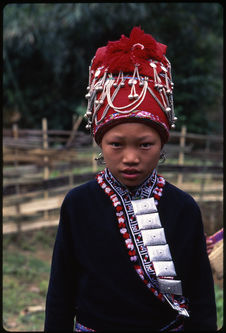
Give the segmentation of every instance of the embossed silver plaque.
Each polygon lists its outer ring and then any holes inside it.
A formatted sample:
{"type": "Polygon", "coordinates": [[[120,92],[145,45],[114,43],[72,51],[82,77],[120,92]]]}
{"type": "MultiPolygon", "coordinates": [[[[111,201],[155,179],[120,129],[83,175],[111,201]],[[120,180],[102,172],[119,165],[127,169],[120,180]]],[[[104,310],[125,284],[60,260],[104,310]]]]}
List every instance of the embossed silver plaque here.
{"type": "Polygon", "coordinates": [[[176,276],[175,268],[174,265],[173,261],[153,261],[153,265],[156,273],[156,276],[165,276],[163,277],[172,276],[170,277],[176,276]]]}
{"type": "Polygon", "coordinates": [[[166,245],[159,245],[151,246],[147,246],[148,253],[149,255],[150,261],[155,261],[153,260],[160,261],[168,261],[172,260],[171,253],[170,255],[170,250],[168,244],[164,244],[166,245]]]}
{"type": "Polygon", "coordinates": [[[157,228],[159,229],[155,229],[141,230],[141,232],[143,240],[145,246],[150,245],[159,245],[166,244],[166,240],[164,230],[163,228],[157,228]]]}
{"type": "Polygon", "coordinates": [[[162,227],[161,224],[158,213],[150,213],[152,214],[148,214],[138,215],[136,216],[139,227],[139,229],[147,229],[160,228],[162,227]]]}
{"type": "Polygon", "coordinates": [[[181,281],[179,280],[163,279],[159,279],[158,277],[158,281],[161,294],[162,293],[166,293],[178,295],[182,295],[182,288],[181,281]]]}
{"type": "MultiPolygon", "coordinates": [[[[159,285],[159,289],[171,306],[181,314],[185,316],[189,316],[188,312],[172,302],[170,300],[169,294],[182,295],[182,286],[180,280],[173,280],[173,277],[176,277],[176,273],[169,246],[166,241],[164,229],[161,224],[160,218],[155,203],[153,196],[152,198],[131,201],[137,222],[132,230],[137,233],[138,226],[142,236],[144,247],[139,246],[139,251],[147,250],[146,255],[153,264],[159,285]]],[[[147,268],[146,265],[151,262],[142,259],[142,265],[147,268]]]]}
{"type": "Polygon", "coordinates": [[[157,209],[154,200],[153,196],[152,198],[143,199],[137,200],[132,200],[131,202],[133,206],[134,212],[137,215],[146,214],[150,213],[157,212],[157,209]]]}

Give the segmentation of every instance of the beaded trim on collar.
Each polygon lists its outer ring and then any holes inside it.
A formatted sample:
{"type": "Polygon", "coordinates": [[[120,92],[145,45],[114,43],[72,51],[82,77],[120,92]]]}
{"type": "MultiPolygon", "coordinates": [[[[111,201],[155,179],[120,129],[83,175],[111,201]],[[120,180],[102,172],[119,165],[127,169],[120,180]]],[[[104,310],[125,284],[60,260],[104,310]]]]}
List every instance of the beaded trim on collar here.
{"type": "Polygon", "coordinates": [[[185,297],[166,294],[167,296],[159,291],[159,286],[154,267],[152,262],[150,261],[147,249],[143,242],[141,232],[138,225],[131,201],[138,199],[147,199],[153,196],[156,207],[162,195],[165,179],[156,173],[156,169],[152,173],[141,186],[132,192],[126,187],[117,181],[107,168],[99,173],[96,176],[97,181],[100,186],[110,198],[115,209],[119,228],[123,238],[124,238],[129,257],[136,271],[145,284],[154,294],[158,298],[164,303],[166,299],[172,307],[180,313],[187,307],[185,297]]]}

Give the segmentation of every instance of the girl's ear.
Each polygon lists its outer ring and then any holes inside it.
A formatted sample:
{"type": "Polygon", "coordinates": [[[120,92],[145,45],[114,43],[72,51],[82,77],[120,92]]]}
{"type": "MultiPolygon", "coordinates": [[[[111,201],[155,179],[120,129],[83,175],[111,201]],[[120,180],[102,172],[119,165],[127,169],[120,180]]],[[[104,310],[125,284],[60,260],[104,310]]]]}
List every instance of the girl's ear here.
{"type": "Polygon", "coordinates": [[[101,151],[96,159],[95,157],[96,162],[97,160],[98,165],[104,165],[105,164],[104,157],[101,151]]]}

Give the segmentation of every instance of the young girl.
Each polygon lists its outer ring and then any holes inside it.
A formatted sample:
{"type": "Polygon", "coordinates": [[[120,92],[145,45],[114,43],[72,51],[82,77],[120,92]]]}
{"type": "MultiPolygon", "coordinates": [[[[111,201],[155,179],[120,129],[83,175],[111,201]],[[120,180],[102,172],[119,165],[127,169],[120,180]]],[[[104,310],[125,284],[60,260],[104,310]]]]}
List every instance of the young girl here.
{"type": "Polygon", "coordinates": [[[106,168],[96,176],[96,179],[71,190],[66,196],[62,205],[59,225],[53,255],[50,280],[46,304],[45,331],[133,331],[138,332],[191,330],[196,331],[216,331],[216,310],[213,279],[207,253],[202,221],[199,208],[191,196],[166,181],[156,170],[163,148],[169,137],[169,131],[176,121],[173,106],[173,86],[170,61],[165,56],[166,46],[158,42],[150,35],[135,27],[128,38],[122,35],[119,41],[108,42],[107,46],[98,49],[90,67],[88,92],[86,96],[88,100],[87,116],[88,124],[97,143],[101,148],[106,168]]]}

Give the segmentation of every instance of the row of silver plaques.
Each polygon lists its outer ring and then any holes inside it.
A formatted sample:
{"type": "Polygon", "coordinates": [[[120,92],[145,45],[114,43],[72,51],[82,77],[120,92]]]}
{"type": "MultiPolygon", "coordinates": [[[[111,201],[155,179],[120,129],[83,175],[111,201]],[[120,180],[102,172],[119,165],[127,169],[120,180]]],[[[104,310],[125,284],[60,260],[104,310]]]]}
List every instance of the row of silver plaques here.
{"type": "Polygon", "coordinates": [[[133,208],[138,224],[139,228],[141,231],[143,242],[147,249],[150,260],[153,264],[158,281],[161,294],[162,293],[180,295],[182,295],[181,281],[173,279],[176,275],[175,267],[171,255],[169,245],[167,244],[164,229],[161,224],[158,212],[153,197],[152,198],[137,200],[133,200],[132,203],[133,208]]]}

